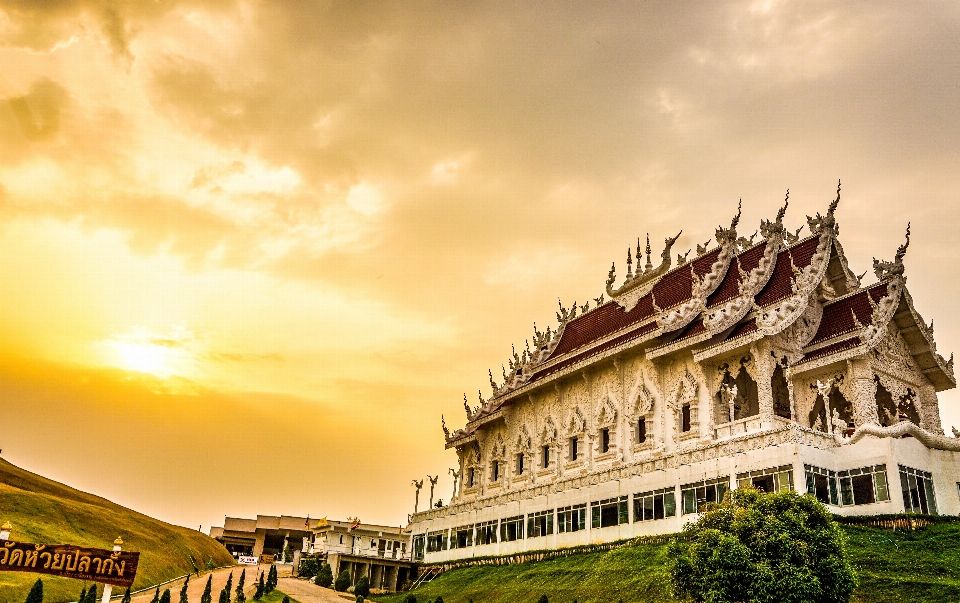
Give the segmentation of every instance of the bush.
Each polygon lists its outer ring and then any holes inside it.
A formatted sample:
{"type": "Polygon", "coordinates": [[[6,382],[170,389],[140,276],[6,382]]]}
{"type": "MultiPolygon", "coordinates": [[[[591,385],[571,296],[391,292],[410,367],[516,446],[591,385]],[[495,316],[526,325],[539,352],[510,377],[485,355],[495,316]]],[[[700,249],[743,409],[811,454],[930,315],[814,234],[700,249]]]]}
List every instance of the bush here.
{"type": "Polygon", "coordinates": [[[43,584],[41,579],[38,579],[31,588],[26,599],[25,598],[25,603],[42,603],[43,599],[43,584]]]}
{"type": "Polygon", "coordinates": [[[365,574],[358,581],[354,589],[354,593],[361,596],[365,598],[369,595],[370,590],[369,579],[365,574]]]}
{"type": "Polygon", "coordinates": [[[165,589],[162,594],[160,598],[160,603],[171,603],[171,594],[169,589],[165,589]]]}
{"type": "Polygon", "coordinates": [[[438,596],[434,603],[444,603],[442,597],[443,596],[438,596]]]}
{"type": "Polygon", "coordinates": [[[417,599],[415,595],[413,594],[408,594],[404,600],[404,603],[417,603],[417,599]]]}
{"type": "Polygon", "coordinates": [[[200,602],[203,603],[212,603],[212,575],[210,575],[203,591],[200,602]]]}
{"type": "Polygon", "coordinates": [[[335,590],[339,592],[345,592],[350,586],[351,579],[349,571],[341,570],[336,579],[334,586],[335,590]]]}
{"type": "Polygon", "coordinates": [[[356,598],[356,603],[364,603],[365,601],[365,597],[362,595],[357,595],[356,598]]]}
{"type": "Polygon", "coordinates": [[[315,578],[315,584],[324,587],[329,588],[333,583],[332,567],[326,563],[319,568],[315,578]]]}
{"type": "Polygon", "coordinates": [[[671,577],[675,595],[681,599],[689,597],[697,601],[709,600],[716,603],[760,603],[788,601],[792,603],[847,603],[858,582],[846,555],[844,535],[825,506],[810,495],[800,495],[793,491],[765,494],[751,488],[742,488],[733,492],[721,503],[709,506],[696,523],[687,524],[670,545],[671,577]]]}
{"type": "Polygon", "coordinates": [[[301,560],[301,562],[298,571],[299,576],[307,578],[312,578],[316,576],[320,568],[319,560],[316,558],[306,558],[301,560]]]}
{"type": "Polygon", "coordinates": [[[538,599],[538,603],[549,603],[547,596],[544,594],[538,599]]]}
{"type": "Polygon", "coordinates": [[[84,601],[87,603],[97,603],[97,587],[94,583],[87,592],[84,601]]]}

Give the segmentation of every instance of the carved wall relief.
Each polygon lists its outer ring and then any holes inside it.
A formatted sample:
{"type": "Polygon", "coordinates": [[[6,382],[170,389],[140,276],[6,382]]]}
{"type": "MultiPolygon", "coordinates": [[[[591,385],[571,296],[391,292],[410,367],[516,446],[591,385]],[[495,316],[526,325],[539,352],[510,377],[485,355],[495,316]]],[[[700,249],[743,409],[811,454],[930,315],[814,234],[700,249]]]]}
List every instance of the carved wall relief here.
{"type": "Polygon", "coordinates": [[[774,415],[791,420],[791,409],[789,388],[783,367],[780,363],[776,363],[771,380],[771,388],[773,400],[774,415]]]}
{"type": "Polygon", "coordinates": [[[759,415],[759,399],[757,383],[746,367],[752,365],[752,357],[748,355],[732,361],[721,363],[717,369],[720,384],[718,390],[714,395],[714,421],[719,424],[759,415]]]}

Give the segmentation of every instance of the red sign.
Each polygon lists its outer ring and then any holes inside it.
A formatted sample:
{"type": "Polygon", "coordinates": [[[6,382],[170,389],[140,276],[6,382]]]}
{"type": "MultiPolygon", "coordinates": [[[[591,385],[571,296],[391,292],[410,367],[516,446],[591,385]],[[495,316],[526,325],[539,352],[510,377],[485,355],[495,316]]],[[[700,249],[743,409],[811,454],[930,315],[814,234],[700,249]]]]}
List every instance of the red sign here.
{"type": "Polygon", "coordinates": [[[80,547],[71,545],[50,545],[0,540],[0,571],[19,571],[45,574],[128,587],[133,583],[137,570],[140,553],[80,547]]]}

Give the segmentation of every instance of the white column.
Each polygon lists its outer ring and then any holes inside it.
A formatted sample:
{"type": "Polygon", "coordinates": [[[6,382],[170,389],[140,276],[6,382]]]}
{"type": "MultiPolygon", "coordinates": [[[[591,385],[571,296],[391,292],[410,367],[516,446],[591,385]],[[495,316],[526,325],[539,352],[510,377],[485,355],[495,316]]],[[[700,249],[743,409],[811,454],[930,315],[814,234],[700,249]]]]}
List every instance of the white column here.
{"type": "Polygon", "coordinates": [[[10,536],[10,532],[12,529],[12,524],[7,520],[0,528],[0,540],[8,540],[10,536]]]}
{"type": "MultiPolygon", "coordinates": [[[[102,596],[101,603],[109,603],[111,596],[112,589],[112,585],[106,583],[103,588],[103,592],[102,596]]],[[[123,542],[119,536],[114,542],[113,552],[120,552],[123,542]]]]}

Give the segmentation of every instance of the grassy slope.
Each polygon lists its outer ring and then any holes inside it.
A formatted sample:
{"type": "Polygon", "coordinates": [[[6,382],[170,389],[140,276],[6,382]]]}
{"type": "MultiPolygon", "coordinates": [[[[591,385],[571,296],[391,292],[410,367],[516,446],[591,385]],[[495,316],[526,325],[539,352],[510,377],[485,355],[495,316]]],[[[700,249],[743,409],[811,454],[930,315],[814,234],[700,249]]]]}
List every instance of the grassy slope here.
{"type": "MultiPolygon", "coordinates": [[[[221,545],[202,533],[165,523],[90,494],[85,493],[29,472],[0,459],[0,522],[8,520],[15,526],[11,535],[12,540],[57,544],[65,543],[111,549],[117,535],[123,536],[125,549],[141,552],[139,569],[133,589],[137,589],[184,574],[192,570],[189,555],[201,566],[210,558],[218,566],[234,563],[233,559],[221,545]]],[[[2,572],[0,576],[0,603],[21,603],[35,579],[43,577],[45,602],[74,601],[83,585],[79,581],[15,572],[2,572]]]]}
{"type": "MultiPolygon", "coordinates": [[[[607,552],[582,554],[545,562],[499,567],[475,567],[451,571],[414,591],[420,603],[431,601],[441,594],[445,603],[466,603],[471,599],[478,603],[535,603],[542,593],[553,603],[569,603],[576,599],[579,603],[654,602],[675,601],[669,593],[666,545],[645,544],[607,552]]],[[[864,527],[844,526],[849,539],[849,553],[860,577],[861,585],[854,595],[854,601],[876,603],[943,603],[960,600],[960,523],[938,524],[910,533],[864,527]]],[[[384,603],[401,603],[406,593],[376,599],[384,603]]]]}

